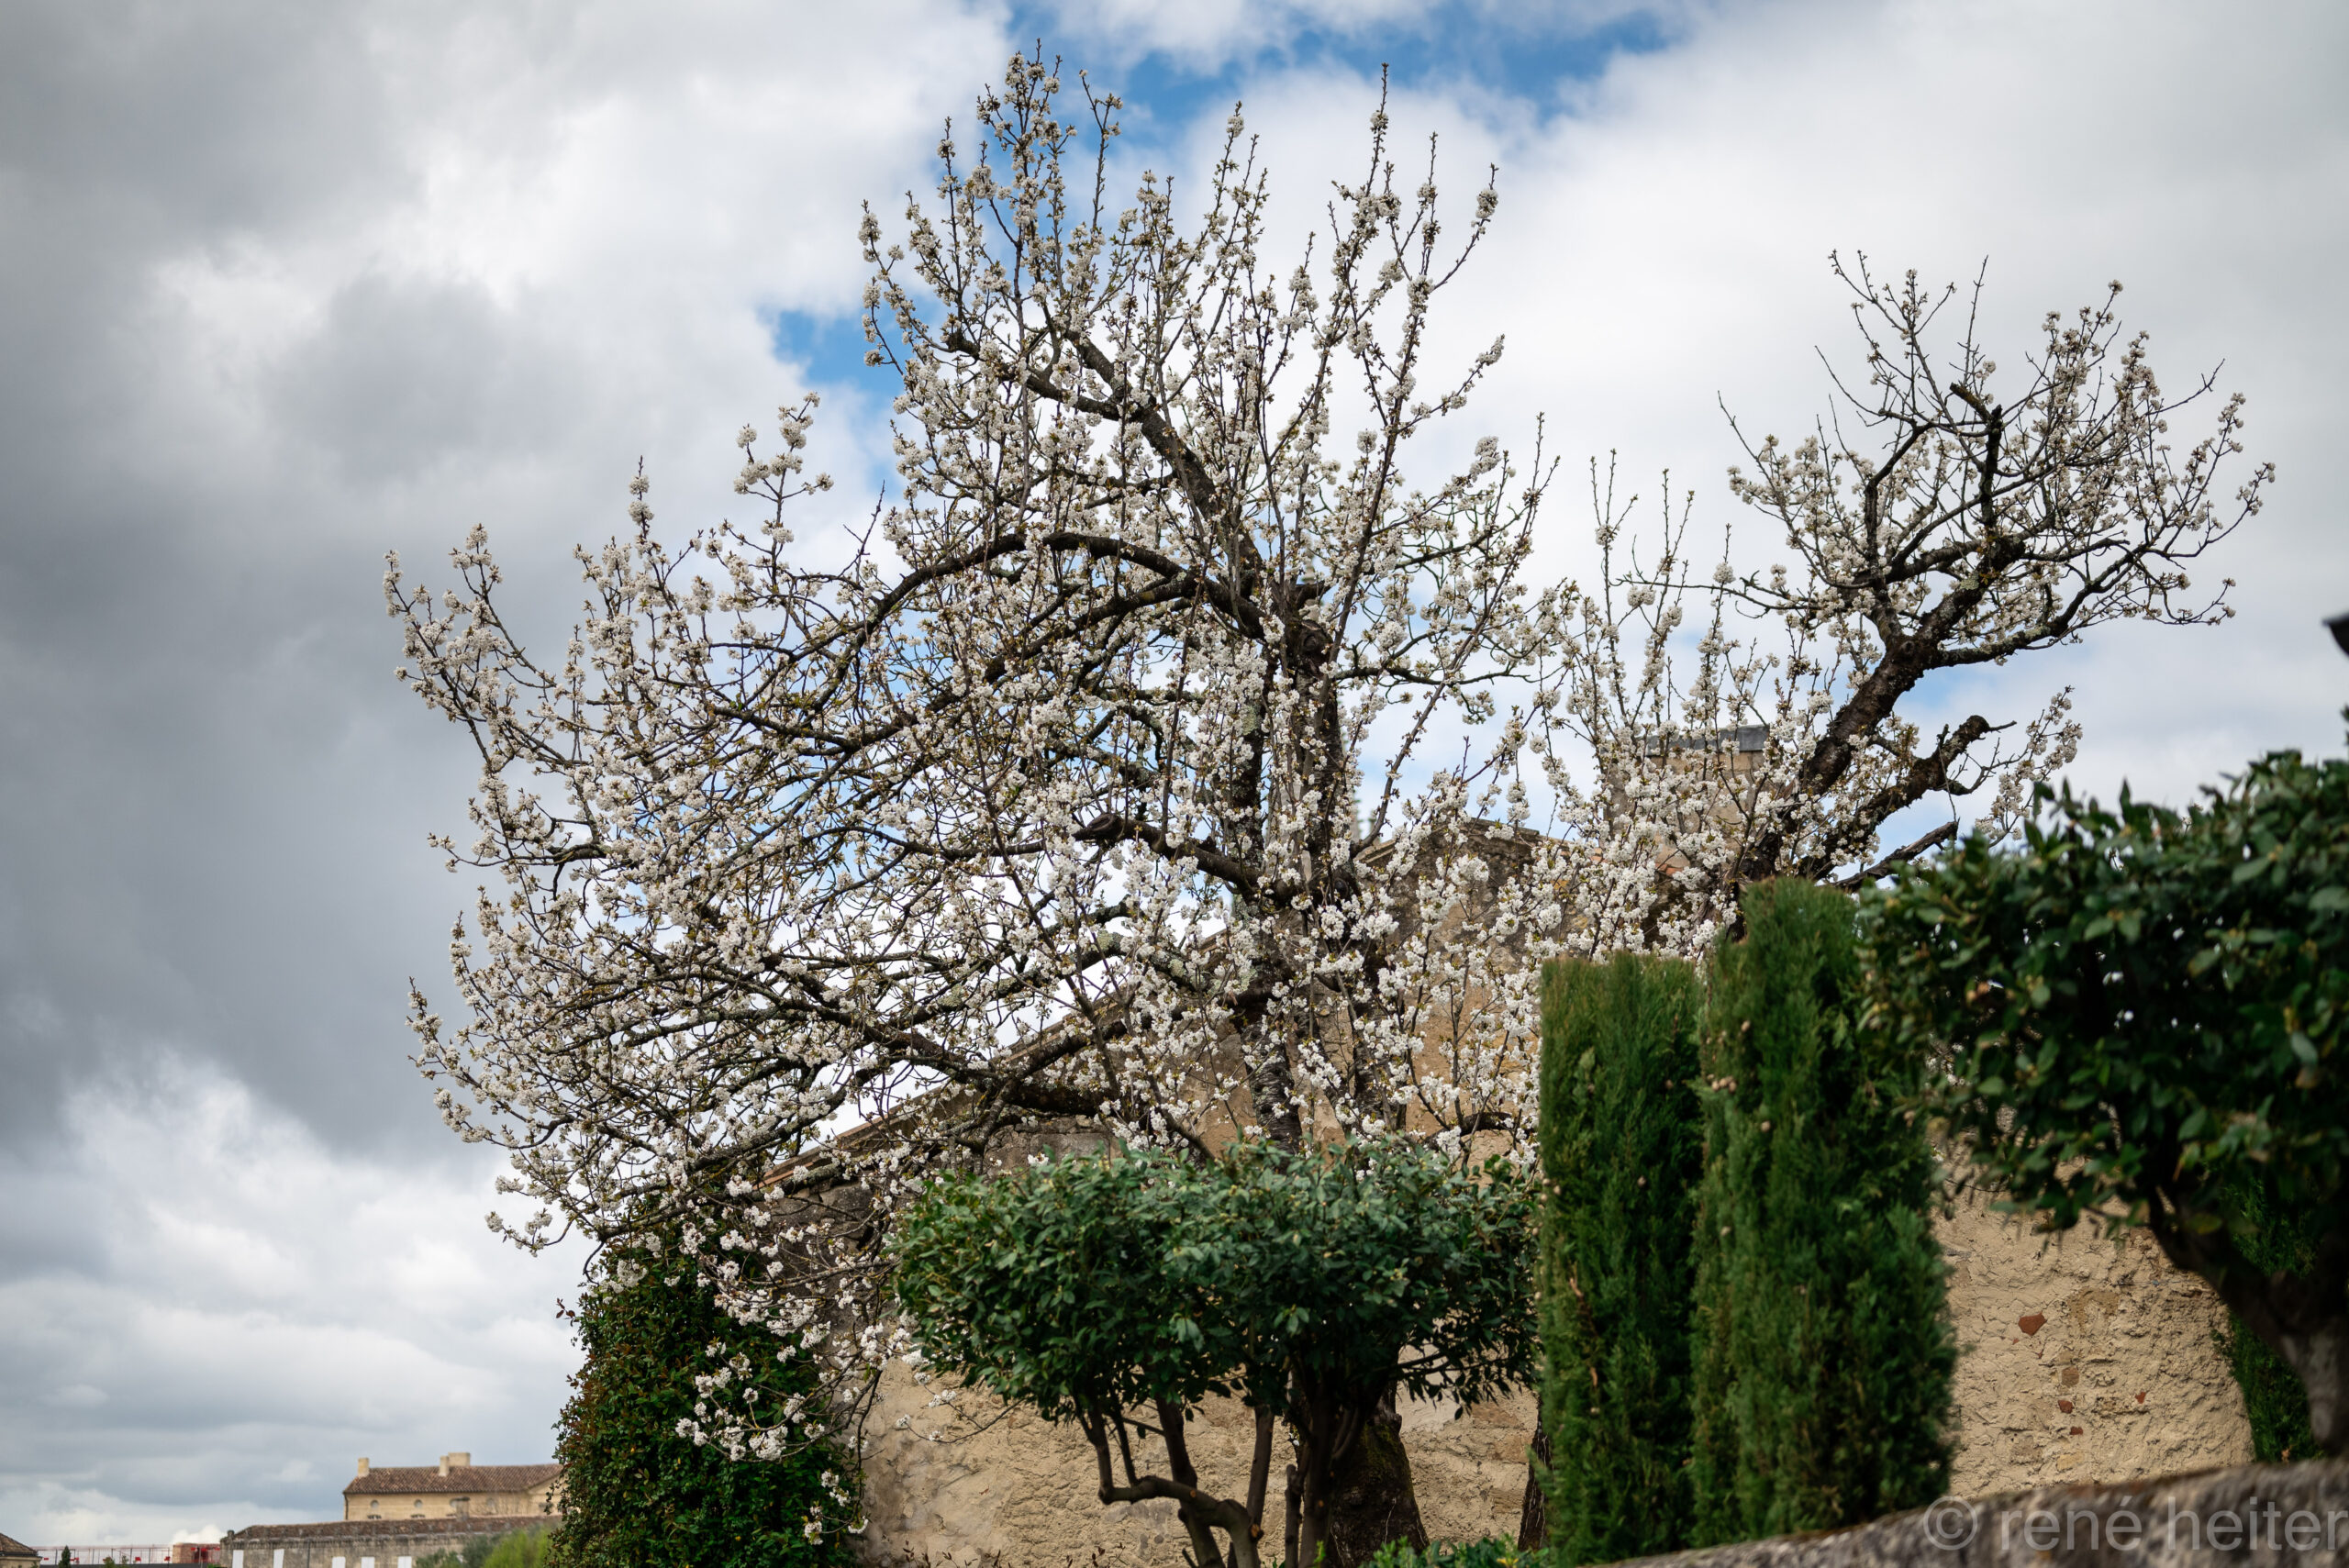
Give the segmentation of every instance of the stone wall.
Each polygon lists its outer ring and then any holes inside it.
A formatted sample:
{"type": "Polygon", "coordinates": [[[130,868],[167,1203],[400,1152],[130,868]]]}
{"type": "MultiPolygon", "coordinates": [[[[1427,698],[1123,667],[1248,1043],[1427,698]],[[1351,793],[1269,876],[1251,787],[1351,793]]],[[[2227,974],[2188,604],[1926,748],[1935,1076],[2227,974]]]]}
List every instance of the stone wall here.
{"type": "MultiPolygon", "coordinates": [[[[1962,1496],[2055,1482],[2118,1482],[2249,1460],[2249,1436],[2239,1394],[2212,1339],[2224,1311],[2200,1281],[2170,1267],[2142,1232],[2116,1244],[2083,1229],[2061,1238],[2043,1239],[1969,1194],[1939,1229],[1953,1270],[1949,1304],[1960,1345],[1954,1492],[1962,1496]]],[[[1181,1562],[1185,1538],[1169,1502],[1105,1507],[1097,1501],[1094,1456],[1079,1434],[965,1394],[943,1407],[907,1367],[891,1366],[868,1430],[866,1554],[874,1562],[1132,1568],[1181,1562]]],[[[1536,1407],[1528,1394],[1491,1407],[1405,1407],[1404,1431],[1424,1522],[1436,1540],[1516,1535],[1536,1407]]],[[[1188,1440],[1204,1486],[1241,1496],[1253,1424],[1235,1403],[1204,1409],[1188,1440]]]]}
{"type": "Polygon", "coordinates": [[[2251,1465],[2154,1479],[2099,1485],[2058,1485],[1962,1502],[1952,1500],[1842,1530],[1778,1538],[1641,1560],[1618,1568],[2349,1568],[2349,1464],[2321,1462],[2292,1465],[2251,1465]]]}
{"type": "Polygon", "coordinates": [[[213,1560],[217,1568],[408,1568],[435,1553],[461,1551],[475,1538],[493,1539],[516,1530],[549,1529],[554,1521],[543,1516],[478,1516],[468,1518],[333,1521],[250,1527],[224,1535],[213,1560]]]}
{"type": "Polygon", "coordinates": [[[1940,1231],[1952,1268],[1949,1307],[1962,1349],[1955,1384],[1958,1426],[1952,1490],[1962,1496],[2071,1481],[2115,1482],[2249,1462],[2249,1429],[2239,1389],[2212,1338],[2226,1323],[2225,1308],[2199,1278],[2172,1267],[2142,1229],[2115,1243],[2086,1225],[2065,1236],[2043,1237],[1991,1210],[1981,1195],[1965,1195],[1940,1231]]]}

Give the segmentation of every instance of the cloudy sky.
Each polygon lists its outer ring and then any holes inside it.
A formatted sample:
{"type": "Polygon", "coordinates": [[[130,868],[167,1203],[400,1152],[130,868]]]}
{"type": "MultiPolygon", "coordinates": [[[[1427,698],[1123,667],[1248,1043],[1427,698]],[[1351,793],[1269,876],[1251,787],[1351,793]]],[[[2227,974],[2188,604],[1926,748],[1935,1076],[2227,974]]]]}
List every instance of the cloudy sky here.
{"type": "MultiPolygon", "coordinates": [[[[1038,39],[1130,99],[1127,161],[1184,172],[1243,99],[1297,238],[1360,149],[1380,62],[1394,62],[1397,130],[1435,134],[1462,192],[1500,164],[1501,225],[1444,328],[1463,346],[1508,331],[1510,354],[1470,421],[1516,442],[1545,411],[1553,447],[1695,486],[1700,521],[1729,522],[1722,400],[1756,428],[1794,429],[1821,400],[1816,346],[1845,348],[1831,249],[1945,280],[1988,269],[1990,337],[2012,359],[2041,312],[2087,303],[2113,277],[2174,384],[2213,367],[2250,398],[2252,455],[2278,464],[2272,503],[2211,567],[2240,581],[2240,617],[2218,631],[2118,630],[1932,697],[2010,717],[2069,683],[2088,731],[2075,779],[2173,797],[2266,747],[2339,748],[2349,671],[2316,623],[2349,605],[2349,372],[2340,273],[2349,234],[2349,12],[2333,4],[1674,3],[1130,0],[1023,9],[914,1],[618,4],[19,0],[0,16],[0,1527],[39,1543],[144,1540],[334,1514],[352,1461],[543,1460],[573,1352],[553,1313],[579,1262],[501,1251],[482,1227],[493,1170],[441,1130],[406,1057],[402,1000],[411,973],[445,997],[445,930],[472,885],[445,874],[423,835],[460,825],[469,771],[459,736],[401,692],[379,584],[387,549],[427,573],[472,522],[487,524],[529,627],[558,637],[578,595],[567,547],[614,529],[640,456],[662,518],[685,527],[730,501],[731,431],[807,387],[827,396],[817,445],[846,513],[871,500],[889,391],[858,365],[856,211],[927,181],[926,154],[1016,43],[1038,39]]],[[[1561,511],[1544,564],[1571,573],[1587,559],[1581,528],[1561,511]]]]}

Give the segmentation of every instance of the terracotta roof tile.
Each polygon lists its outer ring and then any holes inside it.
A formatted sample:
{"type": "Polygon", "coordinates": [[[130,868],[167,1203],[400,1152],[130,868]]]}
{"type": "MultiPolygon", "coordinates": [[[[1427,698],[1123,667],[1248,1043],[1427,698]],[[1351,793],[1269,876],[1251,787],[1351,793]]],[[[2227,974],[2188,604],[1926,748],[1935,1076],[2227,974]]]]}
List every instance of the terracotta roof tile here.
{"type": "Polygon", "coordinates": [[[451,1466],[444,1475],[437,1466],[371,1468],[366,1474],[355,1477],[343,1490],[343,1496],[439,1495],[530,1491],[558,1477],[562,1468],[556,1463],[523,1465],[477,1465],[451,1466]]]}

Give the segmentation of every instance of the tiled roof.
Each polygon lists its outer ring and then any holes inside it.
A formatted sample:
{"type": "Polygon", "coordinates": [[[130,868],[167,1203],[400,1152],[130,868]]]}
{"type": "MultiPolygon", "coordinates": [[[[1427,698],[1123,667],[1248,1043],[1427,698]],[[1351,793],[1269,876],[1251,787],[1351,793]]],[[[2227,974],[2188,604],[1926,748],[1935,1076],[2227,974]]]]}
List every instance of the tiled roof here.
{"type": "Polygon", "coordinates": [[[0,1532],[0,1557],[38,1557],[37,1550],[0,1532]]]}
{"type": "Polygon", "coordinates": [[[242,1548],[292,1541],[345,1539],[413,1538],[444,1536],[456,1537],[501,1533],[533,1524],[551,1525],[555,1520],[543,1515],[510,1516],[477,1515],[466,1518],[395,1518],[345,1520],[253,1526],[224,1535],[221,1546],[242,1548]]]}
{"type": "Polygon", "coordinates": [[[559,1476],[562,1466],[552,1463],[524,1465],[453,1465],[444,1474],[437,1466],[371,1468],[367,1473],[355,1477],[342,1491],[346,1496],[528,1492],[559,1476]]]}

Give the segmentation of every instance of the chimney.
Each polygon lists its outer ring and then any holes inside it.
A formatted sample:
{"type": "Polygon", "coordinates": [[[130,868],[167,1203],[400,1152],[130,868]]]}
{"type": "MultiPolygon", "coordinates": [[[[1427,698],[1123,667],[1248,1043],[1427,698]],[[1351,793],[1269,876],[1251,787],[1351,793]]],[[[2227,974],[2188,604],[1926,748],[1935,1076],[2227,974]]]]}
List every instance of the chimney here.
{"type": "Polygon", "coordinates": [[[356,1475],[360,1477],[365,1477],[369,1473],[370,1461],[365,1457],[360,1457],[357,1461],[356,1475]]]}
{"type": "Polygon", "coordinates": [[[446,1477],[453,1467],[468,1467],[472,1464],[470,1451],[456,1451],[442,1454],[440,1461],[439,1473],[446,1477]]]}

